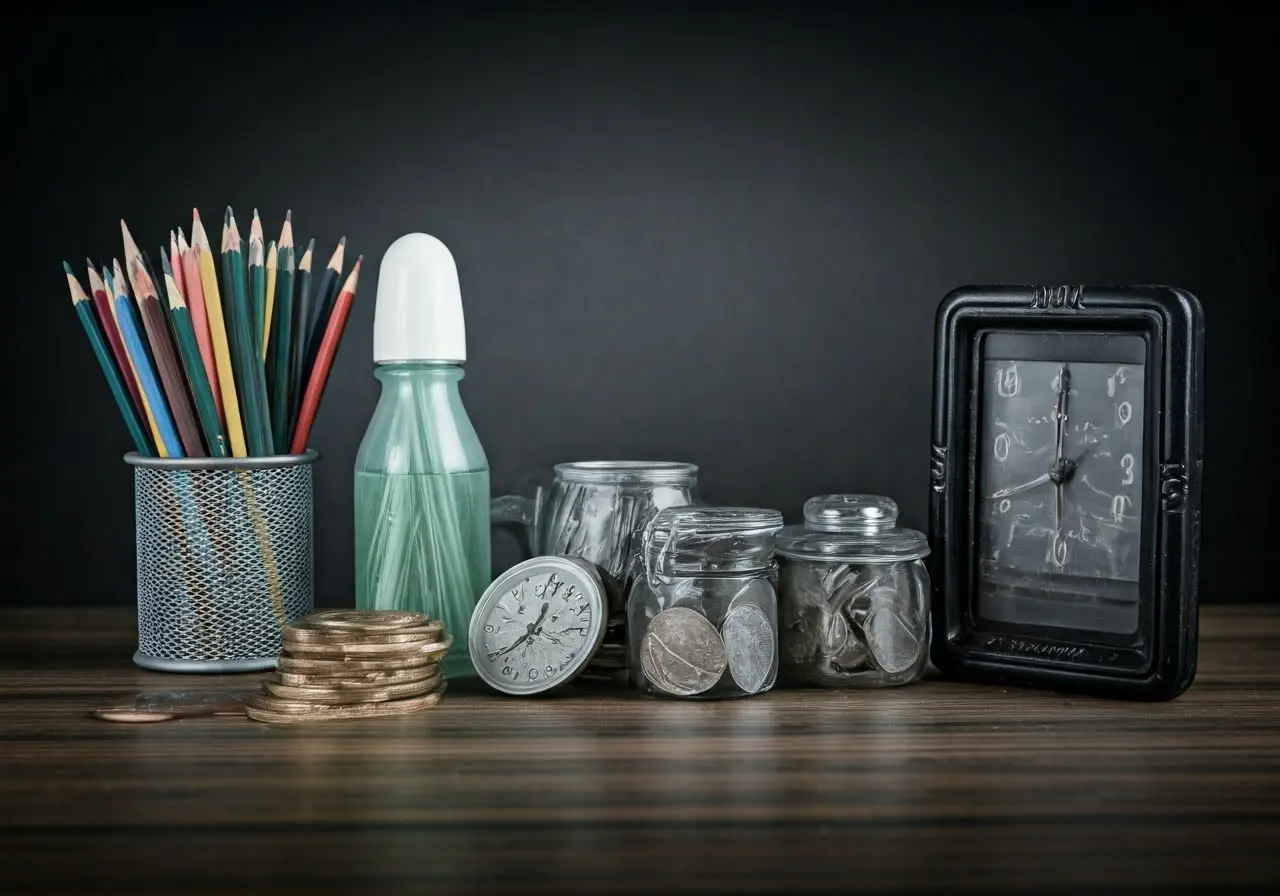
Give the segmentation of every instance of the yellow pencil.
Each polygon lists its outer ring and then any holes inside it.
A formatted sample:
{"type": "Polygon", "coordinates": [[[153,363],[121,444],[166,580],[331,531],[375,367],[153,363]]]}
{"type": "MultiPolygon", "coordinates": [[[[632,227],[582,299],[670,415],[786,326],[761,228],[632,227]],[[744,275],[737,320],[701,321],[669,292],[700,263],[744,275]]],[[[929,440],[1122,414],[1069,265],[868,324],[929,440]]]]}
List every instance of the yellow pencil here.
{"type": "MultiPolygon", "coordinates": [[[[129,289],[126,282],[126,277],[118,260],[113,260],[113,274],[104,278],[106,287],[111,299],[111,309],[114,323],[119,331],[120,325],[115,299],[119,295],[130,296],[129,289]]],[[[139,389],[141,402],[159,457],[166,458],[170,456],[161,437],[151,408],[131,359],[130,370],[139,389]]],[[[141,330],[141,322],[136,325],[141,330]]],[[[108,273],[104,268],[104,274],[108,273]]]]}
{"type": "Polygon", "coordinates": [[[262,357],[265,364],[267,357],[268,347],[272,324],[274,300],[277,277],[278,261],[278,250],[275,241],[271,241],[268,246],[265,267],[265,308],[263,332],[261,341],[262,345],[262,357]]]}
{"type": "Polygon", "coordinates": [[[233,457],[247,457],[247,449],[242,425],[234,375],[211,248],[197,210],[193,208],[192,248],[197,254],[200,277],[204,295],[207,319],[213,344],[219,386],[223,399],[223,406],[227,427],[227,434],[231,447],[233,457]]]}

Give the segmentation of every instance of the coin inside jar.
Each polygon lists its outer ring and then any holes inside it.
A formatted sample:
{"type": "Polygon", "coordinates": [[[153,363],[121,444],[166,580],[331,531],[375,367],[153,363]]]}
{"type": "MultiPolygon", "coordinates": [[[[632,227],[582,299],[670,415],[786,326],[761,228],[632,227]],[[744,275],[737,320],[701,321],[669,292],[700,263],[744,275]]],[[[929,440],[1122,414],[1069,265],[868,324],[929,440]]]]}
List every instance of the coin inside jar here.
{"type": "Polygon", "coordinates": [[[895,611],[887,607],[879,607],[871,611],[863,621],[862,628],[866,635],[871,661],[885,673],[896,674],[911,668],[919,659],[922,649],[921,642],[895,611]]]}
{"type": "Polygon", "coordinates": [[[719,681],[728,665],[723,641],[714,626],[701,614],[684,606],[663,610],[650,621],[641,643],[640,665],[645,677],[654,688],[673,696],[687,697],[706,692],[719,681]]]}
{"type": "Polygon", "coordinates": [[[744,603],[729,611],[721,628],[728,668],[735,683],[747,694],[757,693],[765,686],[772,671],[777,654],[777,643],[772,624],[764,611],[752,603],[744,603]]]}

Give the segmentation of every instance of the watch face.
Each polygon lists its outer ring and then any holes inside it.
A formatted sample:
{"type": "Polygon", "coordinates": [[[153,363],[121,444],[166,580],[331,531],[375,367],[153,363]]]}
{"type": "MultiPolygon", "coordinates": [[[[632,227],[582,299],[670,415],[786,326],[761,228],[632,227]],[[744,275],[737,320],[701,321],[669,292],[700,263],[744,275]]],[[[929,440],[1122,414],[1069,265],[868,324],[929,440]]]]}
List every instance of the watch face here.
{"type": "Polygon", "coordinates": [[[1146,344],[1141,336],[1020,332],[986,334],[978,359],[978,423],[974,448],[976,534],[975,615],[991,622],[1125,634],[1138,630],[1144,490],[1145,372],[1146,344]]]}

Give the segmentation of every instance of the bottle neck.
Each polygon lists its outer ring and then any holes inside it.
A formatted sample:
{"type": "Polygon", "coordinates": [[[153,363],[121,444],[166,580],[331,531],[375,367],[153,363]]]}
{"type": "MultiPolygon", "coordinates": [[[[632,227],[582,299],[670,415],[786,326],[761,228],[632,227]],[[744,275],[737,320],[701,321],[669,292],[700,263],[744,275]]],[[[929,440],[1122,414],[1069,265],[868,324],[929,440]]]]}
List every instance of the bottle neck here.
{"type": "Polygon", "coordinates": [[[377,364],[374,371],[375,377],[385,384],[408,381],[448,384],[456,384],[466,375],[460,364],[449,362],[423,361],[397,361],[377,364]]]}

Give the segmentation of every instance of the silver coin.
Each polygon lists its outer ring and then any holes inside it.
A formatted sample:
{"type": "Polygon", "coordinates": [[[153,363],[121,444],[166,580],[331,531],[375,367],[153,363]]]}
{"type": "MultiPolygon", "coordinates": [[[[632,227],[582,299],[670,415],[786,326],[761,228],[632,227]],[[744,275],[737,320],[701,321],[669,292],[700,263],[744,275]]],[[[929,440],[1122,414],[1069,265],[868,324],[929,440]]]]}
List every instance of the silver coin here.
{"type": "Polygon", "coordinates": [[[641,643],[641,668],[648,682],[656,689],[673,696],[692,696],[707,691],[719,681],[727,665],[727,658],[723,641],[713,625],[702,615],[688,608],[678,607],[662,611],[649,622],[641,643]]]}
{"type": "Polygon", "coordinates": [[[868,614],[862,624],[871,658],[876,667],[888,674],[898,674],[911,668],[920,657],[922,649],[921,640],[894,609],[886,607],[877,607],[868,614]]]}
{"type": "Polygon", "coordinates": [[[721,629],[727,660],[727,666],[734,681],[746,694],[754,694],[763,689],[767,683],[777,655],[777,642],[772,625],[765,612],[753,603],[743,603],[730,611],[726,617],[721,629]]]}

